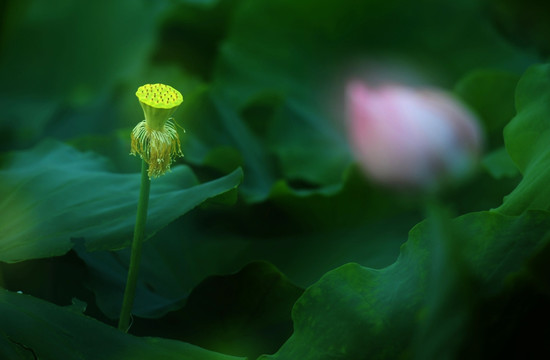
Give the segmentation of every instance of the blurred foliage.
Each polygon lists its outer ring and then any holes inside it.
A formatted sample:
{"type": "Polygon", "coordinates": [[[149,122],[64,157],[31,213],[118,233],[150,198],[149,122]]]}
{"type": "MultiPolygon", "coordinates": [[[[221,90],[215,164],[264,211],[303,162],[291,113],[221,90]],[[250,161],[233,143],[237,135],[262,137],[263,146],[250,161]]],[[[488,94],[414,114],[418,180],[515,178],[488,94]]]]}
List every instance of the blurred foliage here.
{"type": "Polygon", "coordinates": [[[547,3],[543,0],[485,0],[485,4],[486,10],[496,27],[504,36],[517,45],[525,48],[534,49],[540,54],[546,57],[550,54],[550,42],[546,35],[550,30],[550,17],[547,10],[547,3]]]}
{"type": "Polygon", "coordinates": [[[0,357],[10,359],[144,358],[231,359],[231,355],[267,359],[503,358],[550,354],[545,341],[550,333],[536,330],[550,320],[548,278],[549,234],[548,194],[550,94],[548,65],[538,65],[547,52],[544,3],[533,1],[462,1],[348,0],[337,2],[278,0],[130,0],[89,2],[23,0],[3,2],[0,6],[0,195],[0,287],[0,357]],[[349,78],[373,76],[365,69],[375,69],[375,76],[415,74],[414,81],[453,90],[479,117],[485,130],[485,155],[475,176],[440,195],[443,204],[424,222],[423,199],[374,186],[358,171],[348,146],[344,124],[344,85],[349,78]],[[138,85],[163,82],[181,90],[185,101],[174,115],[185,155],[166,176],[153,181],[147,229],[131,332],[144,337],[127,336],[111,327],[121,305],[137,199],[139,160],[129,156],[129,131],[144,117],[134,95],[138,85]]]}

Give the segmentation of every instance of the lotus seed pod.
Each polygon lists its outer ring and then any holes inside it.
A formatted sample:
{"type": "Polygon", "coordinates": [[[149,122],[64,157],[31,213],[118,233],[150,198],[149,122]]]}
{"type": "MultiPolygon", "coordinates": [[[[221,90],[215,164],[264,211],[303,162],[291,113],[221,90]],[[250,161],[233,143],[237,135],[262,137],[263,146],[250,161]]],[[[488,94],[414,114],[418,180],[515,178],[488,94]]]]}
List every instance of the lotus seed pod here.
{"type": "Polygon", "coordinates": [[[149,164],[148,173],[150,178],[160,176],[169,171],[171,163],[179,156],[183,156],[181,149],[181,145],[177,131],[171,119],[171,117],[183,100],[181,93],[175,89],[167,85],[161,84],[148,84],[139,87],[136,93],[144,113],[145,119],[139,123],[133,130],[131,134],[131,154],[135,155],[139,154],[142,159],[149,164]]]}
{"type": "Polygon", "coordinates": [[[136,93],[144,112],[145,119],[150,128],[156,130],[161,130],[164,125],[183,101],[183,98],[180,92],[170,86],[162,84],[148,84],[139,87],[136,93]]]}

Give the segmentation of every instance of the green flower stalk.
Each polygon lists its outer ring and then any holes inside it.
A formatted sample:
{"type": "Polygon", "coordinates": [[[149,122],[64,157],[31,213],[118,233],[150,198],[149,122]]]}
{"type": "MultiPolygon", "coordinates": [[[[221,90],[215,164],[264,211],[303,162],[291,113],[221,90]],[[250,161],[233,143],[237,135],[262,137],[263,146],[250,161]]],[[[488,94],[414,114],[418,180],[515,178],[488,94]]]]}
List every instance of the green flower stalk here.
{"type": "Polygon", "coordinates": [[[136,289],[138,272],[146,223],[150,184],[151,178],[159,177],[169,171],[172,161],[178,156],[183,156],[177,131],[170,118],[183,100],[181,93],[169,86],[161,84],[148,84],[138,88],[136,94],[144,111],[145,119],[134,128],[131,134],[131,155],[139,154],[142,159],[141,182],[137,213],[128,274],[122,307],[118,325],[119,330],[128,331],[136,289]]]}
{"type": "Polygon", "coordinates": [[[168,85],[158,84],[148,84],[139,87],[136,93],[142,107],[145,116],[145,120],[141,121],[133,130],[131,134],[131,154],[135,155],[139,154],[142,159],[149,165],[148,172],[149,178],[159,177],[169,171],[171,164],[175,158],[183,156],[181,149],[180,141],[174,124],[171,120],[171,117],[183,100],[181,93],[168,85]]]}

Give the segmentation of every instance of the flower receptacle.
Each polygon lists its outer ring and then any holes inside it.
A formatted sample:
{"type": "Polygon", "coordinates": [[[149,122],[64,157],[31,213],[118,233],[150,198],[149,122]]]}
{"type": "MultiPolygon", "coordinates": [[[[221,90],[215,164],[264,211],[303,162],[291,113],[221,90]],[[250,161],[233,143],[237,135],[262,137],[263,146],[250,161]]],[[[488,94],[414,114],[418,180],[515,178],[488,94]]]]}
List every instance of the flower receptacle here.
{"type": "Polygon", "coordinates": [[[171,164],[175,158],[183,156],[180,142],[178,134],[171,117],[183,100],[181,93],[168,85],[160,84],[149,84],[139,87],[136,93],[144,113],[145,119],[139,123],[133,130],[131,134],[131,155],[139,154],[142,159],[149,165],[148,174],[150,178],[160,176],[169,171],[171,164]]]}

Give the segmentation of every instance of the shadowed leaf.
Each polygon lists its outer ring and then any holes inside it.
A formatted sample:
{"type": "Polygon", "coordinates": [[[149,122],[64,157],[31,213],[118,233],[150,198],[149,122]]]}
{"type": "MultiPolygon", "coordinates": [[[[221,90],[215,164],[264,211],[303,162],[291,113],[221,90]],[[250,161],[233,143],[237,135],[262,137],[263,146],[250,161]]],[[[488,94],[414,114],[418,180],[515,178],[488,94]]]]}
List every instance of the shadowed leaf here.
{"type": "MultiPolygon", "coordinates": [[[[87,250],[119,249],[129,245],[133,231],[140,180],[138,174],[119,174],[110,172],[107,161],[92,153],[81,153],[66,145],[47,140],[31,150],[14,153],[9,160],[9,165],[0,171],[1,211],[6,214],[0,221],[4,233],[0,241],[0,261],[11,262],[65,254],[72,246],[71,239],[83,239],[87,250]]],[[[178,166],[165,176],[152,181],[146,236],[150,237],[157,231],[204,201],[236,188],[241,181],[242,173],[239,169],[224,177],[200,185],[192,172],[188,167],[178,166]]],[[[134,157],[128,160],[138,162],[134,157]]]]}

